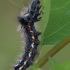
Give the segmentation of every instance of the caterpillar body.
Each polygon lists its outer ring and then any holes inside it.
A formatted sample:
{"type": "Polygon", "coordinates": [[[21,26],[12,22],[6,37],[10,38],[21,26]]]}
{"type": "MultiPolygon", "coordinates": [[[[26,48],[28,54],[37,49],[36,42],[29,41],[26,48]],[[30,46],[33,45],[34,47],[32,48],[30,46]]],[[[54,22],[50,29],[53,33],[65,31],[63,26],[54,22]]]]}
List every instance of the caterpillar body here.
{"type": "Polygon", "coordinates": [[[33,64],[34,58],[37,53],[37,47],[40,43],[39,39],[38,41],[38,36],[42,33],[38,31],[35,29],[34,23],[40,21],[41,19],[42,18],[38,16],[41,14],[40,7],[41,9],[40,1],[38,0],[34,0],[29,6],[27,13],[26,12],[23,16],[22,14],[23,17],[19,16],[18,19],[18,20],[21,24],[21,28],[24,28],[24,32],[26,37],[26,43],[25,52],[23,56],[22,55],[22,60],[17,64],[14,66],[14,70],[26,70],[29,66],[33,64]]]}

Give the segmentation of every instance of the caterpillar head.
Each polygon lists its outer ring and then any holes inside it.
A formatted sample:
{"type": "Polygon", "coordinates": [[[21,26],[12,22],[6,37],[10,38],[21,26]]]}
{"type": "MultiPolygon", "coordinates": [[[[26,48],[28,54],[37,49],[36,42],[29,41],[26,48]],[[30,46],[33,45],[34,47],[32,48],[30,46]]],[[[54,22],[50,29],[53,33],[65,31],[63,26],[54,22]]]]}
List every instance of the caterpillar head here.
{"type": "Polygon", "coordinates": [[[18,16],[18,20],[21,24],[23,26],[27,25],[30,20],[30,14],[28,13],[24,13],[26,14],[22,13],[22,15],[18,16]]]}

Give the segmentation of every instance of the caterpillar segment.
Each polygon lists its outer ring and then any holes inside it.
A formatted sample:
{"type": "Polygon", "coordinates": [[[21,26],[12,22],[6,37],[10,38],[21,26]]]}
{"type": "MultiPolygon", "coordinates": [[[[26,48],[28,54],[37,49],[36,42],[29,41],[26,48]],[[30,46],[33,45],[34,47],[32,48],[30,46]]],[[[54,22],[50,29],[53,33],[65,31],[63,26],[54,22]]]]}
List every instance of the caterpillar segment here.
{"type": "Polygon", "coordinates": [[[38,0],[34,0],[29,6],[28,12],[25,14],[24,13],[22,18],[20,15],[18,18],[18,20],[21,24],[21,27],[23,27],[25,31],[26,37],[26,43],[25,52],[23,56],[22,55],[22,60],[17,64],[14,66],[14,70],[25,70],[31,65],[35,62],[33,62],[34,60],[34,58],[37,53],[37,48],[40,43],[39,39],[38,41],[38,36],[42,33],[38,31],[37,31],[34,25],[34,23],[40,21],[41,19],[41,17],[39,17],[41,13],[40,10],[41,6],[40,5],[40,1],[38,0]]]}

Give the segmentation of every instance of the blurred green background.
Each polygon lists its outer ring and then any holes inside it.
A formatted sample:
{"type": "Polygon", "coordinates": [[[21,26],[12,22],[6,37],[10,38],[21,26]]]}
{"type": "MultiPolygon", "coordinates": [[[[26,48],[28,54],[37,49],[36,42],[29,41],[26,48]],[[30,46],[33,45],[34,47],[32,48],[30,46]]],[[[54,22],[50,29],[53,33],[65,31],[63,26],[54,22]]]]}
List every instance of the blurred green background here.
{"type": "MultiPolygon", "coordinates": [[[[20,43],[21,39],[20,41],[20,36],[18,32],[17,33],[17,29],[18,25],[19,25],[17,21],[17,17],[20,12],[20,10],[13,5],[9,0],[0,0],[0,69],[3,70],[10,70],[15,62],[16,58],[19,53],[21,48],[19,47],[21,46],[20,43]]],[[[14,0],[17,4],[21,6],[21,3],[23,8],[22,0],[18,1],[20,0],[16,1],[18,0],[14,0]]]]}
{"type": "MultiPolygon", "coordinates": [[[[17,56],[21,51],[21,46],[20,48],[21,45],[21,41],[20,43],[21,39],[19,33],[17,32],[17,28],[19,24],[17,21],[17,17],[19,14],[21,10],[20,10],[15,6],[8,0],[0,0],[0,69],[3,70],[13,70],[13,66],[16,62],[16,59],[18,59],[17,56]]],[[[55,55],[53,58],[55,61],[60,62],[68,60],[70,60],[70,53],[69,55],[70,51],[70,44],[68,44],[68,45],[55,55]]],[[[51,46],[43,46],[41,52],[41,56],[39,57],[42,57],[47,51],[51,49],[54,45],[49,45],[51,46]]],[[[13,0],[14,2],[20,6],[23,11],[23,9],[24,1],[22,0],[18,1],[20,0],[13,0]]],[[[45,70],[50,70],[50,67],[48,63],[43,67],[44,69],[45,70]]]]}

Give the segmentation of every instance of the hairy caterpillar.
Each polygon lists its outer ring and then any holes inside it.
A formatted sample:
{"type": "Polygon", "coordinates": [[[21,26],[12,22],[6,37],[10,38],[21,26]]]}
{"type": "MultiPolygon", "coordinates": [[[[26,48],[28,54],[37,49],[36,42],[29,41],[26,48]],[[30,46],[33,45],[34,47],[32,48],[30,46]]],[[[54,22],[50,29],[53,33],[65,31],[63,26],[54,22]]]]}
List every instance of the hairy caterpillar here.
{"type": "Polygon", "coordinates": [[[36,30],[34,24],[36,22],[40,21],[41,17],[38,16],[41,14],[40,7],[41,9],[40,1],[38,0],[34,0],[29,6],[28,10],[24,15],[23,13],[22,17],[20,16],[19,15],[18,20],[21,24],[21,28],[24,28],[24,32],[26,37],[26,43],[25,52],[23,56],[22,55],[22,60],[16,65],[14,67],[15,70],[26,70],[26,68],[28,68],[31,64],[32,66],[33,62],[34,58],[37,53],[37,46],[39,45],[40,41],[38,40],[38,36],[42,33],[37,31],[36,30]]]}

